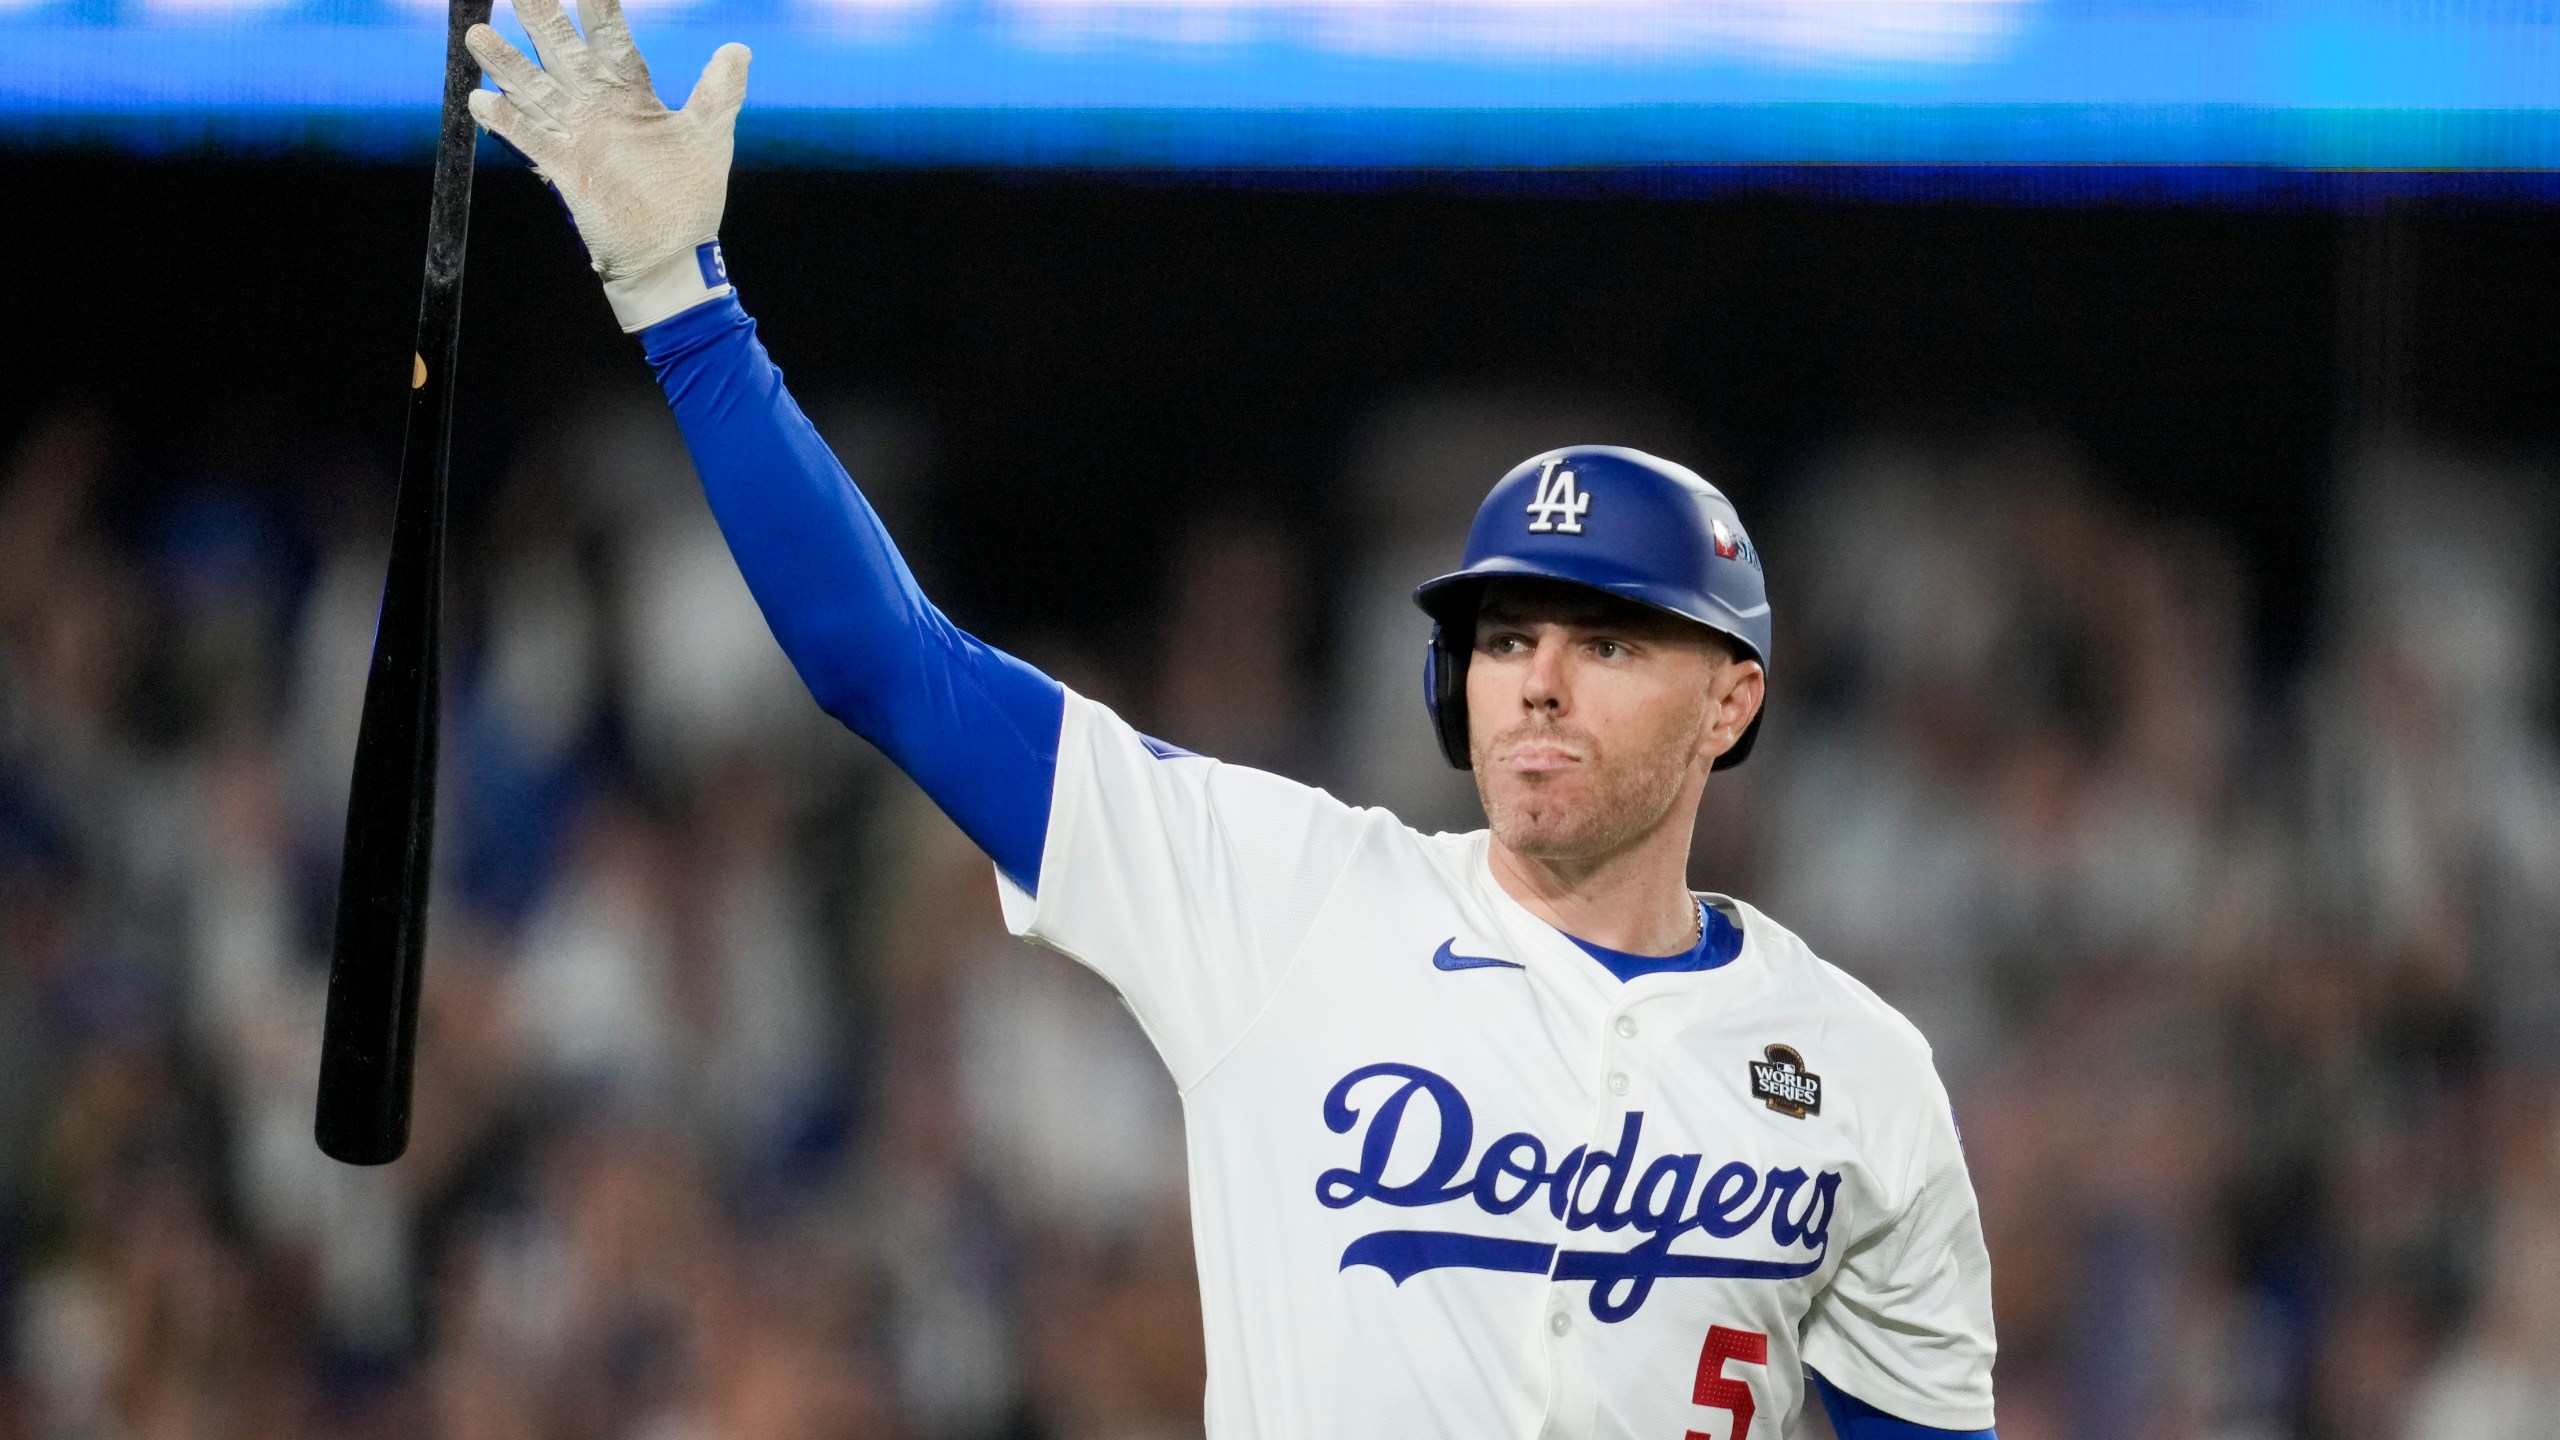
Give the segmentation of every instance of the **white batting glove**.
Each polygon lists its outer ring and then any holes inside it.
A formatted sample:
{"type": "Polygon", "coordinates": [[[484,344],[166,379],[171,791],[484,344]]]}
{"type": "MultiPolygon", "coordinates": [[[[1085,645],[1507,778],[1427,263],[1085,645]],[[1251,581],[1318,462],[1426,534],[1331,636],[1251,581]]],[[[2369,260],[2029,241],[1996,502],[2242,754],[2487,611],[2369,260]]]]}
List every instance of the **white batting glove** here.
{"type": "Polygon", "coordinates": [[[616,0],[581,0],[584,39],[554,0],[512,0],[542,62],[539,68],[486,24],[472,26],[465,45],[504,94],[478,89],[468,99],[475,120],[522,152],[564,200],[623,330],[633,333],[731,290],[716,242],[750,56],[747,47],[731,42],[714,53],[682,110],[669,110],[659,99],[616,0]]]}

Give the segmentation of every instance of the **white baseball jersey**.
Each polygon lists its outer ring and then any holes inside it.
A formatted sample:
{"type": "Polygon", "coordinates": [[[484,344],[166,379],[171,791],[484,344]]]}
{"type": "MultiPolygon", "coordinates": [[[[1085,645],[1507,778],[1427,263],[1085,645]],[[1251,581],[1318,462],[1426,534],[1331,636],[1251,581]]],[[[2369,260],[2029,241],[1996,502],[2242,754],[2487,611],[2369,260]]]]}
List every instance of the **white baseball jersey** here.
{"type": "Polygon", "coordinates": [[[1773,1440],[1794,1431],[1809,1365],[1851,1395],[1919,1425],[1971,1431],[1992,1425],[1989,1265],[1948,1102],[1922,1037],[1892,1009],[1750,906],[1710,895],[1744,934],[1739,956],[1718,968],[1619,979],[1500,889],[1488,868],[1486,834],[1428,836],[1280,777],[1157,748],[1102,706],[1068,695],[1037,898],[999,876],[1009,927],[1086,963],[1119,989],[1170,1067],[1182,1092],[1208,1353],[1207,1432],[1214,1438],[1606,1437],[1610,1440],[1773,1440]]]}

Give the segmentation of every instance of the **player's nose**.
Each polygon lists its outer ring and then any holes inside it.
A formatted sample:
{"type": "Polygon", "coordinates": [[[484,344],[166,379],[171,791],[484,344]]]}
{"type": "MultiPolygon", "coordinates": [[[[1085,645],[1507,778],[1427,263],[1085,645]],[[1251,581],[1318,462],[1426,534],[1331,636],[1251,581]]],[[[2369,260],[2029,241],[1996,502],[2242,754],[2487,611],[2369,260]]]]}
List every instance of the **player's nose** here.
{"type": "Polygon", "coordinates": [[[1526,709],[1562,712],[1570,695],[1566,670],[1570,652],[1569,637],[1563,634],[1560,627],[1546,627],[1538,636],[1522,676],[1522,703],[1526,709]]]}

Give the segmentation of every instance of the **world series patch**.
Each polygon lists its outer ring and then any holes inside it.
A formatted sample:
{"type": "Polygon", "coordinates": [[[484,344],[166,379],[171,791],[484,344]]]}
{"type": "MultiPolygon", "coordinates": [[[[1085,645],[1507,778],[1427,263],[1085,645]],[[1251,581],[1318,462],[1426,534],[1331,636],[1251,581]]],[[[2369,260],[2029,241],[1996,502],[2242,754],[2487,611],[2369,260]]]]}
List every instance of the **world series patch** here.
{"type": "Polygon", "coordinates": [[[1808,1071],[1800,1054],[1789,1046],[1773,1044],[1764,1048],[1765,1060],[1748,1062],[1752,1095],[1764,1101],[1772,1111],[1798,1119],[1820,1114],[1821,1085],[1819,1076],[1808,1071]]]}

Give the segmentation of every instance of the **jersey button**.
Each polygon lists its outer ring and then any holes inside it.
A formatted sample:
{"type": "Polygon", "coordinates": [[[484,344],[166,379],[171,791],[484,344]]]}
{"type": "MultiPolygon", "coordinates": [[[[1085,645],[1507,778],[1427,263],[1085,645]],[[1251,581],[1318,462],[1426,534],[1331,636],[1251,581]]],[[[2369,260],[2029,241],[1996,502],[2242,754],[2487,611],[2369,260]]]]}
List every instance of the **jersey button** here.
{"type": "Polygon", "coordinates": [[[1615,1031],[1622,1038],[1634,1038],[1638,1032],[1637,1022],[1630,1016],[1622,1015],[1615,1022],[1615,1031]]]}
{"type": "Polygon", "coordinates": [[[1549,1328],[1553,1335],[1561,1337],[1568,1333],[1571,1326],[1571,1318],[1569,1314],[1560,1311],[1550,1315],[1549,1328]]]}
{"type": "Polygon", "coordinates": [[[1627,1074],[1622,1071],[1611,1073],[1607,1080],[1608,1087],[1614,1095],[1623,1096],[1628,1093],[1631,1083],[1627,1074]]]}

